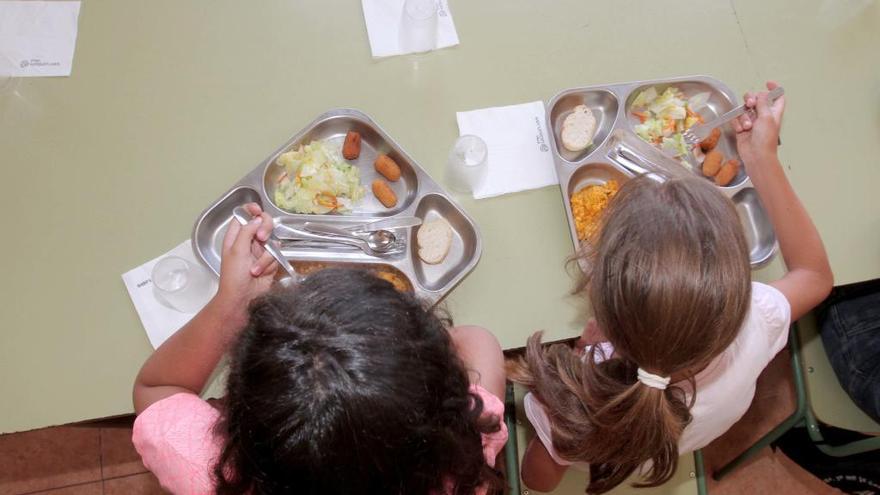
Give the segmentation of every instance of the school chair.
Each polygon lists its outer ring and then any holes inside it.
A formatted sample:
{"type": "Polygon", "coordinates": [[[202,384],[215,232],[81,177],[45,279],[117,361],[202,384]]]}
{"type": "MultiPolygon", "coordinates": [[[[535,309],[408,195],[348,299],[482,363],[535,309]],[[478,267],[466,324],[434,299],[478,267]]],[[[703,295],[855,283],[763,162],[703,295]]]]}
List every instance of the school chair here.
{"type": "Polygon", "coordinates": [[[809,436],[819,450],[829,456],[842,457],[880,449],[880,436],[832,446],[826,443],[820,429],[820,423],[847,430],[865,433],[880,433],[880,426],[854,404],[840,385],[824,350],[819,333],[819,325],[815,314],[810,313],[792,325],[789,337],[792,370],[797,400],[797,407],[794,413],[738,456],[713,473],[713,479],[719,480],[736,469],[748,459],[778,439],[792,428],[805,427],[809,436]]]}
{"type": "MultiPolygon", "coordinates": [[[[532,491],[522,485],[519,473],[519,465],[526,446],[534,434],[523,408],[523,398],[526,390],[518,385],[508,384],[505,405],[505,420],[509,433],[509,439],[505,449],[505,463],[510,495],[528,495],[540,493],[532,491]]],[[[699,451],[692,455],[688,454],[680,458],[677,471],[670,481],[659,487],[638,489],[638,495],[706,495],[706,485],[703,468],[702,455],[699,451]]],[[[584,493],[586,485],[586,473],[571,469],[566,474],[558,487],[551,493],[555,495],[567,495],[584,493]]],[[[634,490],[628,481],[608,493],[612,495],[632,494],[634,490]]]]}

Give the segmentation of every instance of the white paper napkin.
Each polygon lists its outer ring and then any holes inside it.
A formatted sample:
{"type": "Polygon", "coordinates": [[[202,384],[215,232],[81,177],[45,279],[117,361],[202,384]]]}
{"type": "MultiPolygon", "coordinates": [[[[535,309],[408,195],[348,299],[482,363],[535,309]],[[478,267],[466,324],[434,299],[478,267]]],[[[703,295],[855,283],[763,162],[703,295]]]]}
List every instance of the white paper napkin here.
{"type": "MultiPolygon", "coordinates": [[[[157,299],[154,294],[151,276],[154,265],[161,259],[170,255],[178,256],[198,266],[202,266],[201,261],[196,259],[191,246],[191,240],[186,240],[169,252],[123,274],[122,278],[146,332],[152,346],[157,349],[163,342],[191,319],[197,313],[184,313],[168,307],[157,299]]],[[[216,281],[211,287],[211,295],[216,294],[217,286],[216,281]]]]}
{"type": "Polygon", "coordinates": [[[456,113],[460,135],[477,135],[485,141],[488,149],[488,172],[485,180],[473,193],[474,198],[479,199],[558,184],[545,123],[545,108],[542,100],[523,104],[461,112],[456,113]]]}
{"type": "MultiPolygon", "coordinates": [[[[399,43],[399,33],[404,4],[404,0],[361,0],[370,44],[373,57],[384,57],[408,53],[401,50],[399,43]]],[[[435,49],[439,49],[454,46],[460,43],[447,0],[438,0],[437,39],[435,49]]]]}
{"type": "Polygon", "coordinates": [[[78,28],[77,24],[80,7],[80,1],[0,1],[0,75],[11,75],[17,77],[58,76],[70,76],[78,28]]]}

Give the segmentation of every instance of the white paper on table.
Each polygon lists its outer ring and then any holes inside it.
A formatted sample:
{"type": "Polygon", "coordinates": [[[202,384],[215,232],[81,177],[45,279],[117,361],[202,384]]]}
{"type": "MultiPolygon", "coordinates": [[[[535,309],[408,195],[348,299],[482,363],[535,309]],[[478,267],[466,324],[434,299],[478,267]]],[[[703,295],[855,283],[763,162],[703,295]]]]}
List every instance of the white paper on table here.
{"type": "MultiPolygon", "coordinates": [[[[384,57],[404,54],[399,45],[399,36],[404,0],[362,0],[362,4],[367,31],[373,57],[384,57]]],[[[447,0],[438,0],[437,41],[434,49],[439,49],[454,46],[460,43],[447,0]]]]}
{"type": "Polygon", "coordinates": [[[80,1],[0,1],[0,75],[10,75],[16,77],[67,76],[71,74],[73,58],[77,36],[80,1]]]}
{"type": "MultiPolygon", "coordinates": [[[[123,274],[122,278],[146,332],[152,346],[157,349],[163,342],[191,319],[197,313],[184,313],[167,306],[155,297],[151,277],[153,268],[158,261],[167,256],[173,255],[182,258],[195,265],[205,269],[201,262],[195,258],[191,245],[191,240],[186,240],[168,252],[123,274]]],[[[217,287],[216,281],[211,288],[212,295],[216,293],[217,287]]]]}
{"type": "Polygon", "coordinates": [[[483,109],[456,113],[460,135],[476,135],[486,142],[488,153],[488,167],[486,180],[472,192],[475,199],[479,199],[559,184],[549,146],[549,139],[545,123],[545,108],[542,100],[523,104],[483,109]]]}

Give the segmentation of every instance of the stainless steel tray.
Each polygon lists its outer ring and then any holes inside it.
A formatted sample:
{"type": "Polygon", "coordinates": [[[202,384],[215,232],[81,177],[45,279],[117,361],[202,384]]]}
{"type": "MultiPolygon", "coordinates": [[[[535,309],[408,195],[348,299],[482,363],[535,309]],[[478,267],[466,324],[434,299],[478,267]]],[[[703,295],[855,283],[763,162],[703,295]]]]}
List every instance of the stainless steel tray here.
{"type": "MultiPolygon", "coordinates": [[[[695,173],[700,175],[699,166],[692,158],[687,159],[693,170],[689,170],[658,149],[640,139],[632,130],[639,120],[629,112],[632,101],[641,90],[654,86],[661,92],[669,86],[676,86],[689,96],[702,92],[710,92],[709,101],[701,113],[707,118],[713,118],[737,106],[737,96],[722,81],[706,76],[689,76],[677,78],[640,81],[566,89],[552,98],[547,106],[547,128],[552,130],[551,147],[575,250],[580,247],[570,204],[570,195],[588,185],[601,184],[613,178],[622,182],[641,173],[659,169],[672,173],[695,173]],[[597,127],[592,146],[580,153],[573,153],[561,147],[561,124],[574,107],[582,104],[587,105],[597,118],[597,127]]],[[[728,186],[718,188],[735,203],[749,247],[751,264],[754,270],[768,263],[777,252],[777,243],[772,224],[745,170],[742,166],[738,175],[728,186]]],[[[726,158],[740,158],[736,150],[735,137],[729,129],[724,129],[718,147],[726,158]]]]}
{"type": "Polygon", "coordinates": [[[395,216],[417,216],[426,221],[440,216],[448,221],[453,230],[453,241],[450,251],[442,263],[435,265],[424,263],[417,255],[416,228],[396,229],[395,233],[406,242],[407,250],[380,259],[346,247],[298,246],[285,245],[281,252],[300,269],[322,265],[344,264],[404,275],[417,296],[431,304],[436,304],[464,278],[478,263],[482,250],[481,237],[476,223],[383,129],[364,113],[351,109],[335,109],[322,114],[268,157],[203,212],[195,223],[192,235],[194,253],[215,273],[219,275],[222,240],[235,207],[248,202],[255,202],[279,221],[289,224],[301,224],[307,221],[318,221],[344,227],[395,216]],[[291,213],[276,206],[273,200],[275,183],[281,171],[275,163],[277,156],[303,144],[319,139],[341,147],[347,131],[358,131],[362,137],[360,157],[354,161],[348,161],[360,169],[361,183],[366,189],[365,197],[349,213],[320,215],[291,213]],[[388,210],[370,193],[370,182],[379,176],[372,166],[378,153],[385,153],[397,162],[402,172],[400,181],[390,183],[398,198],[397,206],[388,210]]]}

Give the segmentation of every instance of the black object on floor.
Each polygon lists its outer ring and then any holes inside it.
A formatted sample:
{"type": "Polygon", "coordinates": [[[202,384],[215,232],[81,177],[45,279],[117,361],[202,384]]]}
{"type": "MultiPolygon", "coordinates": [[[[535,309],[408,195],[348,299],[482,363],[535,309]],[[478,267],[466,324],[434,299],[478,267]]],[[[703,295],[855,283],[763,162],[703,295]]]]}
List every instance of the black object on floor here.
{"type": "MultiPolygon", "coordinates": [[[[844,457],[832,457],[821,452],[809,437],[805,428],[800,427],[791,429],[773,444],[800,466],[831,486],[849,494],[858,495],[880,495],[880,450],[844,457]]],[[[831,427],[823,426],[821,432],[829,445],[839,445],[870,437],[858,433],[831,427]]]]}

